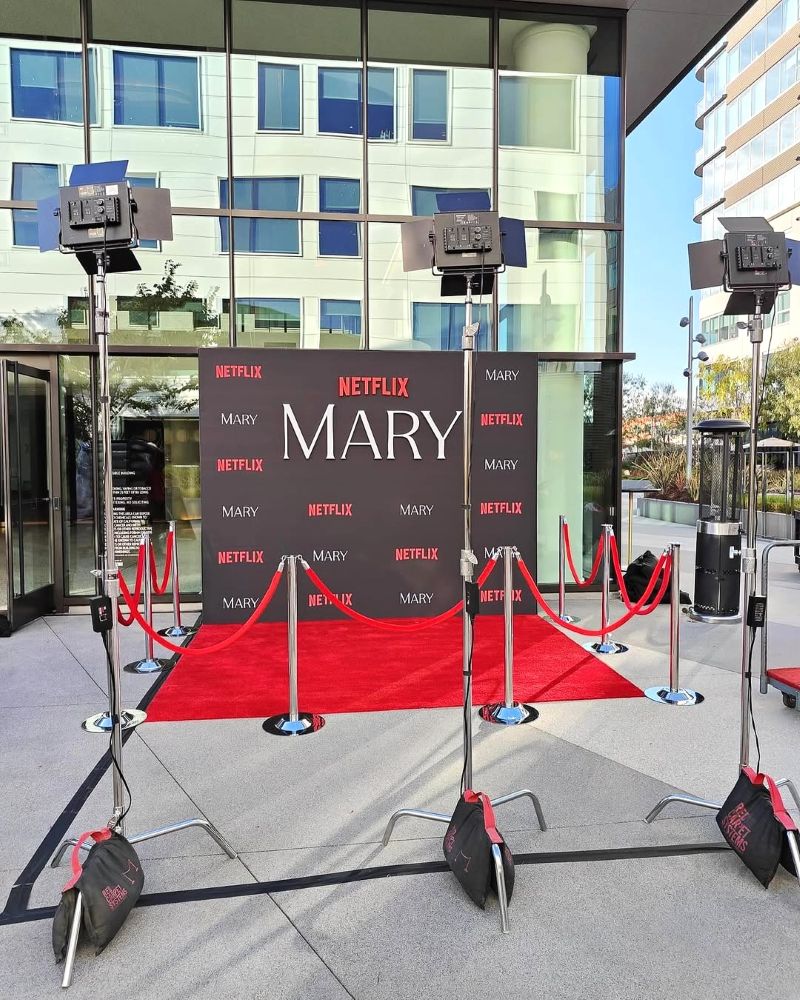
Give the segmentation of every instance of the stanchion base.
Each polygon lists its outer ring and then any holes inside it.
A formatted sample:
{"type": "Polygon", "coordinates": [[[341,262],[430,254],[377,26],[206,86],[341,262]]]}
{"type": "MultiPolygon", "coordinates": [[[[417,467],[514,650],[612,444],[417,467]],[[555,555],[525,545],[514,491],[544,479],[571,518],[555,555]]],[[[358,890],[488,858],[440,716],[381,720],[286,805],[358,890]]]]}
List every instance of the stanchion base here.
{"type": "Polygon", "coordinates": [[[178,626],[173,625],[167,628],[158,630],[158,635],[169,638],[182,638],[194,634],[199,630],[195,627],[182,625],[178,626]]]}
{"type": "Polygon", "coordinates": [[[291,720],[288,715],[279,715],[268,718],[262,724],[262,729],[270,735],[283,736],[300,736],[316,732],[323,728],[326,720],[321,715],[305,713],[299,713],[298,720],[291,720]]]}
{"type": "MultiPolygon", "coordinates": [[[[112,720],[109,712],[103,712],[86,719],[81,725],[86,732],[109,735],[112,729],[112,720]]],[[[134,709],[123,709],[121,713],[121,728],[123,732],[134,728],[146,720],[146,712],[134,709]]]]}
{"type": "Polygon", "coordinates": [[[573,624],[578,623],[582,620],[579,616],[571,615],[572,614],[565,613],[565,614],[558,616],[560,621],[566,624],[573,624]]]}
{"type": "Polygon", "coordinates": [[[539,717],[539,712],[534,706],[515,702],[512,706],[507,706],[503,703],[489,704],[479,709],[479,715],[482,720],[494,724],[508,726],[517,726],[535,721],[539,717]]]}
{"type": "Polygon", "coordinates": [[[167,667],[170,662],[168,659],[160,658],[148,658],[126,664],[123,669],[127,672],[138,674],[150,674],[158,672],[167,667]]]}
{"type": "Polygon", "coordinates": [[[611,641],[606,642],[597,642],[584,644],[583,648],[593,652],[608,655],[614,655],[627,652],[630,648],[624,644],[611,641]]]}
{"type": "Polygon", "coordinates": [[[644,693],[647,698],[658,703],[669,705],[684,706],[691,706],[701,704],[704,700],[704,695],[690,689],[683,689],[671,690],[670,688],[662,686],[655,686],[645,690],[644,693]]]}
{"type": "Polygon", "coordinates": [[[703,612],[697,610],[692,606],[684,607],[683,611],[690,621],[701,623],[716,624],[736,624],[741,623],[742,617],[740,613],[733,615],[716,615],[703,612]]]}

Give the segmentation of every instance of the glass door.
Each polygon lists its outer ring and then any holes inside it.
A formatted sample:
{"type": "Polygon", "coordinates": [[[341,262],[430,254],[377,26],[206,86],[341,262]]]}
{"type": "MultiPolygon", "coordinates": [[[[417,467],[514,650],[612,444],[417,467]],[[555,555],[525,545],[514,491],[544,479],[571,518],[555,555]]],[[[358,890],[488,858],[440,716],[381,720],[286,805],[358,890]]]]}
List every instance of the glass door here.
{"type": "Polygon", "coordinates": [[[59,506],[59,498],[52,495],[53,423],[50,368],[35,367],[12,360],[2,360],[0,364],[0,503],[0,612],[13,630],[42,615],[52,612],[57,604],[55,582],[55,511],[59,506]]]}

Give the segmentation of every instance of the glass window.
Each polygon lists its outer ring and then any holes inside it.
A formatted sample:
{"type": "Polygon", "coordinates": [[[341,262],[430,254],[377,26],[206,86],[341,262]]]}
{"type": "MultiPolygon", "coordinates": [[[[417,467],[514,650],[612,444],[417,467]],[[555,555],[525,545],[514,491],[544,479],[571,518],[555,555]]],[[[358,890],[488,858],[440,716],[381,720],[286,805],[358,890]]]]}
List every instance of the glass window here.
{"type": "Polygon", "coordinates": [[[621,216],[620,196],[622,129],[622,98],[619,25],[608,19],[587,17],[535,20],[520,14],[501,17],[499,35],[499,211],[514,217],[558,221],[572,216],[542,214],[542,206],[532,204],[532,190],[573,197],[580,221],[618,221],[621,216]]]}
{"type": "Polygon", "coordinates": [[[258,65],[259,79],[259,88],[258,127],[262,130],[291,131],[296,132],[300,130],[300,67],[296,65],[267,64],[263,63],[258,65]]]}
{"type": "Polygon", "coordinates": [[[490,20],[483,12],[469,13],[432,13],[419,10],[406,10],[377,7],[368,11],[368,46],[370,59],[381,62],[483,67],[490,67],[490,20]]]}
{"type": "MultiPolygon", "coordinates": [[[[233,220],[234,245],[237,252],[284,254],[300,254],[300,230],[298,221],[289,219],[238,218],[233,220]]],[[[233,208],[272,211],[298,212],[300,203],[300,179],[296,177],[236,177],[234,181],[233,208]]],[[[228,181],[222,178],[219,183],[221,208],[228,208],[228,181]]],[[[221,245],[223,252],[227,252],[227,230],[221,219],[221,245]]]]}
{"type": "Polygon", "coordinates": [[[412,73],[412,139],[447,141],[448,135],[448,76],[446,71],[414,69],[412,73]]]}
{"type": "Polygon", "coordinates": [[[228,259],[219,250],[219,221],[210,217],[175,216],[173,220],[174,239],[137,254],[141,271],[111,275],[108,282],[111,344],[206,347],[228,344],[228,323],[221,299],[228,294],[228,259]]]}
{"type": "MultiPolygon", "coordinates": [[[[414,216],[430,216],[438,212],[437,199],[438,194],[456,194],[474,190],[469,188],[432,187],[411,186],[411,211],[414,216]]],[[[492,196],[490,191],[483,189],[487,195],[492,196]]]]}
{"type": "Polygon", "coordinates": [[[526,229],[528,269],[509,268],[499,279],[499,349],[513,351],[616,351],[618,323],[617,233],[585,230],[579,233],[577,241],[558,230],[554,242],[561,244],[552,251],[563,255],[551,260],[540,260],[536,245],[546,230],[526,229]]]}
{"type": "MultiPolygon", "coordinates": [[[[83,122],[83,89],[82,58],[79,52],[26,49],[10,49],[12,117],[79,123],[83,122]]],[[[93,89],[93,73],[89,78],[93,89]]],[[[90,92],[93,106],[95,96],[90,92]]]]}
{"type": "Polygon", "coordinates": [[[301,325],[301,305],[299,299],[261,298],[236,299],[236,344],[242,346],[298,347],[301,325]]]}
{"type": "Polygon", "coordinates": [[[339,341],[346,340],[360,342],[361,332],[361,303],[357,301],[330,299],[321,299],[320,304],[320,326],[321,346],[332,348],[351,346],[339,341]]]}
{"type": "Polygon", "coordinates": [[[328,5],[274,2],[267,0],[232,0],[233,51],[260,54],[345,59],[359,59],[361,46],[360,4],[347,5],[328,5]]]}
{"type": "Polygon", "coordinates": [[[775,322],[780,325],[790,322],[790,293],[786,291],[779,293],[776,300],[775,313],[775,322]]]}
{"type": "Polygon", "coordinates": [[[580,256],[580,231],[574,230],[539,229],[538,256],[539,261],[550,260],[554,261],[563,260],[578,260],[580,256]]]}
{"type": "Polygon", "coordinates": [[[198,129],[200,125],[198,69],[198,59],[189,57],[154,55],[136,52],[115,51],[113,59],[114,71],[114,124],[119,125],[154,127],[174,127],[198,129]]]}
{"type": "Polygon", "coordinates": [[[359,69],[344,69],[328,67],[319,69],[318,88],[318,123],[319,131],[325,133],[361,135],[361,75],[359,69]]]}
{"type": "Polygon", "coordinates": [[[4,0],[2,11],[2,29],[5,34],[19,37],[79,40],[80,36],[80,14],[78,0],[62,0],[58,3],[54,3],[50,0],[4,0]]]}
{"type": "MultiPolygon", "coordinates": [[[[321,133],[345,135],[361,135],[362,97],[362,75],[360,69],[320,67],[318,79],[318,126],[321,133]]],[[[390,69],[371,69],[368,75],[368,98],[367,121],[369,138],[394,139],[394,71],[390,69]]]]}
{"type": "MultiPolygon", "coordinates": [[[[461,349],[465,320],[465,307],[463,303],[453,302],[414,302],[412,306],[412,336],[414,341],[422,343],[435,350],[457,350],[461,349]]],[[[480,321],[477,344],[478,350],[483,351],[488,350],[490,341],[490,306],[482,305],[473,309],[474,320],[480,321]]]]}
{"type": "MultiPolygon", "coordinates": [[[[360,251],[359,242],[359,224],[340,221],[330,221],[324,220],[319,222],[319,252],[321,256],[358,256],[360,251]]],[[[334,212],[357,213],[360,209],[360,183],[359,179],[320,178],[320,212],[334,212]]]]}
{"type": "MultiPolygon", "coordinates": [[[[20,163],[12,163],[12,200],[37,201],[55,194],[58,188],[58,166],[54,164],[20,163]]],[[[12,214],[13,222],[13,244],[17,246],[38,247],[38,224],[35,210],[14,209],[12,214]]]]}
{"type": "Polygon", "coordinates": [[[541,361],[539,366],[537,448],[537,579],[547,584],[558,580],[558,515],[565,514],[570,524],[573,550],[579,571],[588,574],[604,522],[609,522],[615,500],[619,366],[610,362],[541,361]]]}
{"type": "Polygon", "coordinates": [[[569,150],[574,149],[574,79],[554,76],[502,76],[500,82],[500,145],[569,150]]]}

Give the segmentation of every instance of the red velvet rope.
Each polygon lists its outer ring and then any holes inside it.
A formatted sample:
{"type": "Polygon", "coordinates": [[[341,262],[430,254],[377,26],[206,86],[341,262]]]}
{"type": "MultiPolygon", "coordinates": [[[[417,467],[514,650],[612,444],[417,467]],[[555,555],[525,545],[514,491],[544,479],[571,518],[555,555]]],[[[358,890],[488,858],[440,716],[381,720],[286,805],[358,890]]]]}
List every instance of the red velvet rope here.
{"type": "MultiPolygon", "coordinates": [[[[134,586],[134,602],[137,607],[142,596],[141,595],[144,579],[145,562],[144,545],[140,544],[138,555],[136,578],[134,586]]],[[[119,606],[117,608],[117,619],[120,625],[127,627],[131,625],[134,619],[133,615],[124,615],[119,606]]]]}
{"type": "Polygon", "coordinates": [[[250,617],[230,636],[226,639],[213,645],[196,648],[179,646],[172,643],[155,631],[140,614],[124,581],[120,574],[119,580],[121,595],[131,611],[132,617],[154,641],[172,652],[184,655],[202,655],[220,652],[233,644],[245,634],[258,620],[274,596],[283,574],[283,568],[279,565],[264,595],[250,617]]]}
{"type": "MultiPolygon", "coordinates": [[[[621,599],[629,610],[633,605],[630,599],[624,580],[624,575],[622,570],[617,541],[615,536],[612,533],[610,538],[611,558],[614,571],[619,584],[621,599]]],[[[666,584],[671,574],[667,574],[665,578],[663,579],[657,596],[650,605],[641,612],[642,615],[649,615],[659,605],[666,591],[666,584]]]]}
{"type": "MultiPolygon", "coordinates": [[[[463,601],[459,602],[449,609],[435,617],[425,619],[421,622],[407,623],[394,623],[369,617],[345,605],[327,586],[309,565],[302,563],[309,579],[316,588],[340,611],[351,618],[364,624],[389,631],[412,632],[424,630],[431,626],[449,619],[453,617],[462,609],[463,601]]],[[[497,564],[497,558],[492,558],[487,563],[477,580],[477,584],[480,588],[486,581],[497,564]]]]}
{"type": "Polygon", "coordinates": [[[565,551],[568,564],[575,583],[580,588],[587,587],[593,583],[601,566],[602,558],[602,537],[598,544],[592,568],[589,576],[584,580],[579,575],[574,564],[571,548],[568,522],[563,522],[563,531],[565,551]]]}
{"type": "Polygon", "coordinates": [[[639,613],[649,613],[655,608],[656,604],[646,606],[647,610],[643,611],[655,588],[662,571],[664,576],[659,593],[659,601],[665,590],[669,579],[671,567],[671,557],[663,553],[658,562],[655,570],[641,599],[628,612],[615,622],[608,623],[605,629],[593,630],[581,628],[573,624],[564,622],[559,618],[557,613],[548,606],[522,558],[518,559],[519,568],[536,601],[545,613],[557,624],[572,632],[589,637],[597,637],[610,633],[625,624],[639,613]]]}
{"type": "MultiPolygon", "coordinates": [[[[153,547],[150,547],[150,562],[151,584],[155,595],[161,596],[165,593],[168,587],[170,579],[172,565],[174,542],[174,532],[171,531],[167,533],[165,552],[165,567],[163,577],[159,584],[158,574],[153,547]]],[[[176,595],[176,601],[180,596],[176,595]]]]}

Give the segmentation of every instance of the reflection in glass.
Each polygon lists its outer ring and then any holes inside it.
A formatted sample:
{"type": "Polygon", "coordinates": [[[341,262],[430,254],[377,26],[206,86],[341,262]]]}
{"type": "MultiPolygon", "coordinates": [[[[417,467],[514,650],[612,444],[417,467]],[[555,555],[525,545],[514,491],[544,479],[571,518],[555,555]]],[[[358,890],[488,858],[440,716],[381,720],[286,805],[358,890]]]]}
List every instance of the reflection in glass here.
{"type": "Polygon", "coordinates": [[[558,577],[558,517],[565,513],[571,529],[571,543],[577,569],[584,575],[588,575],[603,523],[611,523],[614,498],[617,445],[617,406],[618,366],[613,362],[540,362],[538,393],[537,483],[538,579],[544,583],[555,583],[558,577]]]}
{"type": "Polygon", "coordinates": [[[12,117],[76,123],[83,122],[83,91],[82,58],[79,51],[12,48],[10,52],[12,117]]]}
{"type": "MultiPolygon", "coordinates": [[[[14,162],[12,166],[12,200],[38,201],[57,193],[59,181],[57,164],[25,163],[14,162]]],[[[13,214],[13,244],[17,246],[38,247],[38,231],[37,214],[35,210],[14,209],[13,214]]]]}
{"type": "Polygon", "coordinates": [[[235,244],[234,264],[237,296],[235,337],[237,346],[317,348],[321,347],[358,348],[361,342],[360,313],[363,296],[363,262],[360,256],[358,224],[341,221],[245,220],[249,224],[263,221],[271,225],[285,221],[297,232],[303,231],[299,242],[303,254],[274,256],[246,251],[251,243],[245,243],[245,253],[235,244]],[[326,307],[333,301],[337,307],[326,307]]]}
{"type": "MultiPolygon", "coordinates": [[[[283,219],[235,218],[233,222],[234,245],[237,252],[245,253],[300,254],[300,227],[298,221],[283,219]]],[[[234,199],[233,208],[267,211],[298,211],[300,207],[300,177],[235,177],[233,183],[234,199]]],[[[228,180],[220,180],[220,207],[228,208],[228,180]]],[[[228,251],[227,221],[220,218],[221,236],[221,247],[224,253],[228,251]]]]}
{"type": "Polygon", "coordinates": [[[85,306],[88,301],[88,279],[73,257],[56,253],[39,254],[38,246],[14,247],[15,233],[22,238],[36,240],[29,227],[28,212],[9,210],[0,212],[0,251],[5,255],[6,263],[0,270],[0,343],[30,343],[43,345],[73,342],[84,343],[88,341],[88,317],[85,306]]]}
{"type": "MultiPolygon", "coordinates": [[[[228,258],[220,249],[220,220],[209,217],[175,216],[173,220],[173,240],[153,249],[141,249],[136,252],[142,271],[111,275],[108,283],[111,338],[114,344],[211,347],[228,343],[227,320],[221,302],[228,292],[228,258]]],[[[77,311],[79,306],[77,302],[72,307],[77,311]]],[[[87,300],[80,304],[85,309],[87,300]]]]}
{"type": "MultiPolygon", "coordinates": [[[[146,519],[151,526],[158,565],[163,567],[168,522],[175,519],[180,552],[181,583],[184,593],[197,593],[200,589],[200,552],[201,510],[200,505],[197,358],[172,357],[110,357],[110,370],[113,466],[115,483],[144,490],[146,498],[146,519]]],[[[90,594],[95,590],[90,571],[94,565],[92,452],[94,437],[91,419],[91,391],[87,359],[65,356],[61,360],[61,380],[64,492],[64,520],[68,594],[90,594]]],[[[119,553],[128,585],[135,583],[136,552],[119,553]]]]}
{"type": "Polygon", "coordinates": [[[616,265],[618,234],[614,232],[526,229],[528,264],[526,269],[511,268],[499,277],[499,349],[513,351],[616,351],[618,331],[618,307],[616,265]]]}
{"type": "Polygon", "coordinates": [[[155,178],[158,186],[170,189],[173,206],[219,207],[219,179],[227,175],[226,105],[225,54],[213,52],[189,52],[179,49],[144,50],[140,47],[97,45],[91,50],[100,83],[97,96],[97,120],[91,128],[91,156],[94,161],[125,159],[129,161],[129,174],[155,178]]]}
{"type": "Polygon", "coordinates": [[[619,198],[621,127],[621,85],[618,56],[618,30],[611,21],[567,19],[557,23],[519,17],[502,18],[500,22],[499,140],[499,176],[500,210],[514,217],[552,221],[618,221],[620,212],[619,198]]]}
{"type": "MultiPolygon", "coordinates": [[[[370,316],[369,347],[373,349],[460,350],[465,316],[463,297],[441,298],[441,279],[427,271],[403,272],[399,223],[371,223],[369,233],[369,298],[370,316]]],[[[478,338],[478,348],[485,351],[491,343],[491,303],[488,295],[483,301],[475,300],[474,315],[481,323],[478,338]]]]}
{"type": "MultiPolygon", "coordinates": [[[[70,597],[95,594],[95,581],[90,572],[96,567],[94,532],[94,493],[93,452],[95,436],[92,420],[90,386],[90,358],[61,354],[59,362],[61,436],[62,514],[65,578],[65,594],[70,597]]],[[[126,572],[126,582],[131,582],[126,572]]]]}

